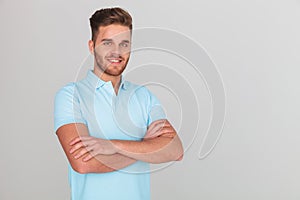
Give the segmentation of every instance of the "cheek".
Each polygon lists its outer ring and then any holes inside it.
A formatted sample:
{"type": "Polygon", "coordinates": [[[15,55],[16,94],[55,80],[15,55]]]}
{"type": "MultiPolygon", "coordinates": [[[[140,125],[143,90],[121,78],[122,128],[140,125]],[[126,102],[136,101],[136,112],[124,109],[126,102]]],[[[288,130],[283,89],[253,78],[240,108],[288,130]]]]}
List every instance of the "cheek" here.
{"type": "Polygon", "coordinates": [[[124,57],[125,59],[125,57],[129,57],[131,52],[131,48],[120,48],[119,51],[123,58],[124,57]]]}
{"type": "Polygon", "coordinates": [[[110,52],[110,48],[99,45],[99,46],[95,48],[95,53],[99,54],[98,55],[98,56],[103,57],[109,53],[110,52]]]}
{"type": "Polygon", "coordinates": [[[97,54],[95,51],[94,58],[97,62],[98,64],[105,65],[105,59],[103,55],[101,53],[100,55],[98,51],[97,54]]]}
{"type": "Polygon", "coordinates": [[[125,53],[123,54],[123,58],[128,59],[130,55],[130,51],[129,53],[125,53]]]}
{"type": "Polygon", "coordinates": [[[106,56],[108,55],[108,52],[102,49],[98,49],[95,51],[95,55],[97,59],[99,59],[103,60],[105,57],[106,56]]]}

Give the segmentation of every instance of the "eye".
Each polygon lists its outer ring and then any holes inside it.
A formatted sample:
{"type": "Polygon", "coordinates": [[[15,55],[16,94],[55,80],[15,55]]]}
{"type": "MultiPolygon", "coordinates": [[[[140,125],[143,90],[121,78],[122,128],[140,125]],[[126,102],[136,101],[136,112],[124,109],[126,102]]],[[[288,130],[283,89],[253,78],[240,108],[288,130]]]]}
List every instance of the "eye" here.
{"type": "Polygon", "coordinates": [[[106,41],[102,43],[104,44],[103,45],[105,46],[109,46],[113,43],[109,41],[106,41]]]}
{"type": "Polygon", "coordinates": [[[130,45],[127,43],[121,43],[120,46],[123,47],[128,47],[130,45]]]}

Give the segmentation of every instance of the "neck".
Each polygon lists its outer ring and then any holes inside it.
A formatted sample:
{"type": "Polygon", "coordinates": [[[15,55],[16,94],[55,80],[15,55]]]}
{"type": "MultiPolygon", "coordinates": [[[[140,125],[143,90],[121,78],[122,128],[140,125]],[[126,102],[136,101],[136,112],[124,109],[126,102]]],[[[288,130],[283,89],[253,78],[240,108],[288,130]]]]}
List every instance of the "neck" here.
{"type": "Polygon", "coordinates": [[[121,80],[121,75],[117,76],[113,76],[106,73],[102,71],[96,67],[95,67],[93,71],[100,79],[106,82],[111,81],[114,89],[115,89],[116,93],[117,93],[121,80]]]}

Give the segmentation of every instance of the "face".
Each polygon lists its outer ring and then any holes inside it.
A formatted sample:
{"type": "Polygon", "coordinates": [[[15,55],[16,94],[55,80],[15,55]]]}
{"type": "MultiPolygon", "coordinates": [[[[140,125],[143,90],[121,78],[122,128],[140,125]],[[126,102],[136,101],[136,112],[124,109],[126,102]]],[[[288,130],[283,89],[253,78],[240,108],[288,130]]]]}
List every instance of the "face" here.
{"type": "Polygon", "coordinates": [[[120,76],[125,69],[128,62],[130,56],[131,42],[131,33],[129,27],[125,26],[112,24],[107,26],[100,26],[97,37],[94,44],[94,42],[89,40],[89,45],[90,51],[94,54],[95,62],[95,70],[99,70],[103,73],[110,76],[120,76]]]}

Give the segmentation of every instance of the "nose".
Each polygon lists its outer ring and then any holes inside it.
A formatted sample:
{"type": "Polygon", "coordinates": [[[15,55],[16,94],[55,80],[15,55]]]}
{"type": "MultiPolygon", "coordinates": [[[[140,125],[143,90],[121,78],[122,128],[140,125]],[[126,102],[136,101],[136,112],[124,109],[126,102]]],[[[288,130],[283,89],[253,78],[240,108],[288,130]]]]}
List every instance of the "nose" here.
{"type": "Polygon", "coordinates": [[[117,45],[112,45],[111,52],[112,56],[113,55],[119,56],[121,54],[120,47],[117,45]]]}
{"type": "Polygon", "coordinates": [[[109,55],[109,57],[116,58],[120,58],[121,56],[121,54],[115,52],[111,52],[109,55]]]}

